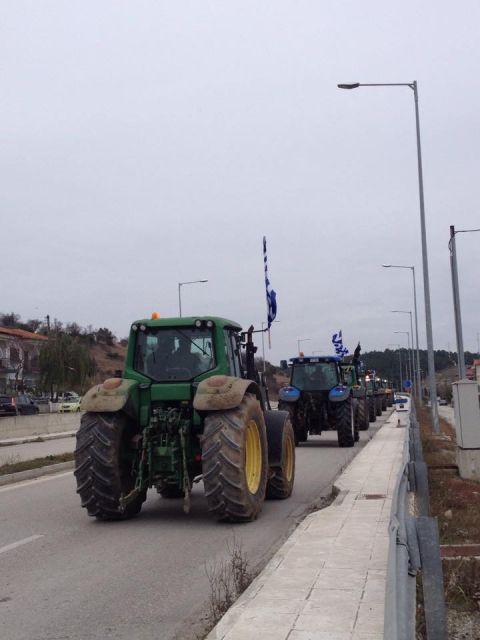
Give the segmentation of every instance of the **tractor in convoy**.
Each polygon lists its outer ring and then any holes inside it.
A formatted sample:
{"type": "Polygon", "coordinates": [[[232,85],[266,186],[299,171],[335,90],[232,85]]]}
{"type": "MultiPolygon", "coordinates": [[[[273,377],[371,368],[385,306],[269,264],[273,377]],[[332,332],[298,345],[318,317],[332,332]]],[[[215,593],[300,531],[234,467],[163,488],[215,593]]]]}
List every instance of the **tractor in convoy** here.
{"type": "Polygon", "coordinates": [[[126,519],[139,513],[149,488],[155,488],[162,497],[183,499],[184,509],[188,513],[193,483],[203,480],[208,509],[217,519],[240,522],[255,520],[262,507],[265,498],[286,499],[292,494],[295,471],[295,441],[289,413],[270,410],[263,380],[256,370],[254,361],[253,326],[246,332],[235,322],[217,317],[190,317],[161,319],[154,313],[152,319],[135,321],[131,327],[123,376],[108,379],[89,390],[82,400],[83,413],[75,450],[75,474],[82,505],[90,516],[106,520],[126,519]]]}
{"type": "Polygon", "coordinates": [[[382,406],[383,398],[385,395],[385,390],[380,388],[379,383],[379,378],[376,377],[375,371],[367,370],[365,377],[365,383],[369,409],[369,422],[375,422],[377,417],[382,416],[382,406]]]}
{"type": "Polygon", "coordinates": [[[368,430],[370,422],[369,417],[368,399],[365,385],[363,381],[363,372],[354,359],[351,363],[342,363],[340,365],[344,381],[347,386],[351,388],[351,392],[353,400],[354,408],[355,422],[357,431],[363,431],[368,430]]]}
{"type": "Polygon", "coordinates": [[[289,412],[295,435],[296,444],[307,441],[308,435],[320,435],[323,431],[333,429],[337,431],[338,443],[340,447],[352,447],[359,438],[358,425],[355,420],[354,393],[352,388],[345,381],[341,363],[343,358],[335,356],[309,357],[302,356],[290,358],[291,368],[290,384],[280,389],[278,409],[289,412]]]}

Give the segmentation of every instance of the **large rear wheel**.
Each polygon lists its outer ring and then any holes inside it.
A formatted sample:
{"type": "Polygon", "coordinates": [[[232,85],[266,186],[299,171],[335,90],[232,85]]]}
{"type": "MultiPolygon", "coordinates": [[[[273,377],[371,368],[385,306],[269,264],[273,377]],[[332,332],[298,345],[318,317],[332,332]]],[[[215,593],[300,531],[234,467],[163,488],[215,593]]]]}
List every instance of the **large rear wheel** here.
{"type": "Polygon", "coordinates": [[[381,398],[382,400],[382,404],[381,402],[382,407],[382,411],[386,411],[387,409],[387,398],[386,394],[382,394],[381,398]]]}
{"type": "Polygon", "coordinates": [[[120,497],[130,492],[135,487],[135,479],[132,472],[130,441],[135,431],[126,415],[121,412],[109,413],[99,413],[87,412],[82,417],[75,450],[75,474],[77,482],[77,491],[80,495],[82,506],[87,509],[88,515],[107,520],[119,520],[129,518],[139,513],[146,498],[146,490],[144,490],[127,505],[124,510],[120,510],[120,497]]]}
{"type": "Polygon", "coordinates": [[[355,442],[355,423],[351,396],[345,400],[336,404],[335,406],[335,410],[337,433],[339,447],[353,447],[355,442]]]}
{"type": "Polygon", "coordinates": [[[360,431],[364,431],[368,430],[369,426],[369,411],[368,396],[363,397],[358,399],[358,425],[360,431]]]}
{"type": "Polygon", "coordinates": [[[382,398],[380,395],[376,395],[378,396],[375,396],[375,404],[376,416],[379,417],[382,415],[382,398]]]}
{"type": "Polygon", "coordinates": [[[269,468],[269,478],[267,482],[266,493],[266,497],[272,499],[286,499],[292,494],[295,474],[295,439],[292,425],[288,413],[279,411],[268,411],[265,415],[267,433],[269,468]]]}
{"type": "Polygon", "coordinates": [[[225,411],[216,411],[206,417],[202,442],[202,455],[203,479],[208,508],[218,519],[226,519],[234,521],[250,521],[255,519],[262,508],[265,497],[268,467],[266,430],[264,416],[258,399],[253,394],[246,394],[238,408],[225,411]]]}
{"type": "Polygon", "coordinates": [[[368,397],[368,401],[369,421],[372,423],[376,421],[376,409],[375,398],[373,395],[369,396],[368,397]]]}

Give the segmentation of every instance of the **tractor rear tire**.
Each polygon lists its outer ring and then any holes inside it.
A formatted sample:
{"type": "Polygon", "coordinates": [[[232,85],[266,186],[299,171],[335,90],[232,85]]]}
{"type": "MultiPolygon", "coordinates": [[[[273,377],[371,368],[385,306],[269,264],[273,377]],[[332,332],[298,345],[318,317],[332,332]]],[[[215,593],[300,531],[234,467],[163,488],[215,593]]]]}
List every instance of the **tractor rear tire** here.
{"type": "Polygon", "coordinates": [[[394,394],[390,393],[388,394],[387,395],[387,407],[392,407],[393,405],[393,395],[394,394]]]}
{"type": "Polygon", "coordinates": [[[269,477],[266,488],[266,498],[271,499],[285,499],[291,496],[293,489],[295,473],[295,437],[289,414],[286,412],[270,411],[265,413],[268,449],[269,469],[269,477]]]}
{"type": "Polygon", "coordinates": [[[307,430],[303,428],[299,429],[297,426],[295,418],[295,405],[292,403],[281,401],[278,404],[278,411],[287,411],[289,414],[292,427],[294,435],[295,446],[298,446],[299,442],[306,442],[308,438],[307,430]]]}
{"type": "Polygon", "coordinates": [[[376,422],[376,408],[375,397],[373,396],[368,396],[368,400],[369,422],[371,423],[376,422]]]}
{"type": "Polygon", "coordinates": [[[202,455],[203,479],[208,509],[217,519],[241,522],[254,520],[262,508],[265,497],[268,471],[268,456],[266,428],[263,412],[259,400],[253,395],[247,393],[239,407],[230,410],[213,412],[206,417],[202,442],[202,455]]]}
{"type": "Polygon", "coordinates": [[[350,397],[345,400],[336,404],[335,407],[335,415],[336,419],[338,443],[339,447],[353,447],[355,442],[355,424],[352,402],[352,398],[350,397]]]}
{"type": "Polygon", "coordinates": [[[363,397],[358,399],[358,422],[359,430],[364,431],[368,430],[369,426],[369,409],[368,396],[363,397]]]}
{"type": "Polygon", "coordinates": [[[380,395],[376,395],[378,396],[375,396],[375,406],[376,416],[379,417],[382,415],[382,400],[380,395]]]}
{"type": "Polygon", "coordinates": [[[382,402],[382,411],[386,411],[387,409],[387,398],[386,394],[385,394],[381,396],[382,402]]]}
{"type": "Polygon", "coordinates": [[[88,412],[82,415],[80,428],[76,435],[77,440],[75,452],[75,474],[77,482],[77,492],[80,496],[82,507],[86,508],[89,516],[105,520],[122,520],[138,515],[146,498],[146,490],[142,491],[136,498],[127,505],[124,511],[120,511],[119,505],[121,496],[127,494],[134,488],[135,479],[131,472],[131,466],[122,460],[123,455],[128,448],[130,440],[135,433],[126,415],[121,412],[109,413],[98,413],[88,412]]]}

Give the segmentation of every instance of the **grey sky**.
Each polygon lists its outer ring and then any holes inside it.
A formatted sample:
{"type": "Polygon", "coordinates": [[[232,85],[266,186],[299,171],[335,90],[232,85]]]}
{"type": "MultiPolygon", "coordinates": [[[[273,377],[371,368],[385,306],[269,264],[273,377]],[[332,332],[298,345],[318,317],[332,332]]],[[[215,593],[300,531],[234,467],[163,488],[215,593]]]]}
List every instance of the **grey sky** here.
{"type": "MultiPolygon", "coordinates": [[[[0,153],[2,280],[0,311],[15,311],[26,317],[50,317],[111,328],[119,337],[127,335],[132,321],[158,310],[162,316],[178,315],[177,282],[206,278],[210,282],[182,288],[183,315],[223,315],[248,326],[266,319],[261,236],[268,239],[270,279],[278,297],[278,318],[267,357],[274,362],[295,355],[299,338],[313,338],[303,349],[331,351],[331,336],[341,328],[350,351],[360,339],[364,350],[381,349],[406,337],[393,332],[409,330],[409,316],[389,313],[391,309],[413,310],[411,275],[407,270],[381,269],[380,263],[416,265],[421,348],[426,348],[413,93],[407,88],[362,88],[347,92],[335,88],[338,82],[419,82],[434,347],[456,350],[448,248],[450,223],[461,229],[479,228],[480,92],[478,82],[480,4],[475,0],[453,3],[440,0],[389,2],[197,1],[50,1],[3,0],[0,29],[0,153]]],[[[479,328],[479,233],[457,235],[465,350],[476,351],[479,328]]]]}

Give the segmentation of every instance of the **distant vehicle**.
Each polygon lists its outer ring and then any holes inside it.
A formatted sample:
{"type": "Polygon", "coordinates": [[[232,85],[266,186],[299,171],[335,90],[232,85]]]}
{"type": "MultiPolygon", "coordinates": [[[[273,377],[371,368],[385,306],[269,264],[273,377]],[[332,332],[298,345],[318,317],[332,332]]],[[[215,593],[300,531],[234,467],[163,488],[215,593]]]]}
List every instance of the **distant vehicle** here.
{"type": "Polygon", "coordinates": [[[408,411],[408,407],[407,404],[410,400],[406,397],[397,397],[395,400],[394,405],[397,412],[400,411],[408,411]]]}
{"type": "Polygon", "coordinates": [[[39,413],[39,408],[30,395],[21,395],[15,398],[11,396],[0,396],[0,416],[36,415],[39,413]]]}
{"type": "Polygon", "coordinates": [[[17,416],[18,412],[16,404],[16,398],[9,396],[0,396],[0,416],[17,416]]]}
{"type": "Polygon", "coordinates": [[[444,399],[440,399],[439,401],[439,405],[442,406],[447,406],[448,404],[446,400],[444,399]]]}
{"type": "Polygon", "coordinates": [[[21,395],[16,398],[16,402],[19,415],[38,415],[40,410],[38,405],[31,396],[27,395],[21,395]]]}
{"type": "Polygon", "coordinates": [[[67,413],[80,412],[81,410],[80,405],[81,397],[75,396],[76,397],[70,396],[63,401],[59,403],[58,411],[62,413],[67,413]]]}

